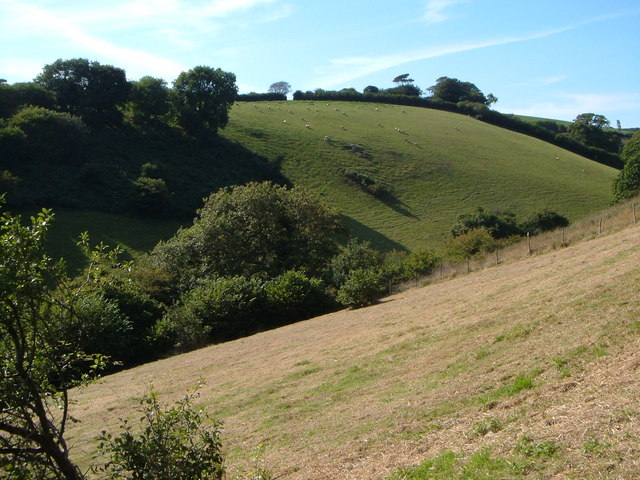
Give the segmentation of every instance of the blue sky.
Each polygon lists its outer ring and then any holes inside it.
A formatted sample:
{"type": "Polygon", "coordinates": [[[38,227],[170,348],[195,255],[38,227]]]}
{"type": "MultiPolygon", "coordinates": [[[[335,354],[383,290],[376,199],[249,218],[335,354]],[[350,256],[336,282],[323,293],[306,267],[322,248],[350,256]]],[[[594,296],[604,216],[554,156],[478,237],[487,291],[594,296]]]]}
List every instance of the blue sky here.
{"type": "Polygon", "coordinates": [[[475,83],[485,94],[493,93],[500,101],[493,107],[502,112],[571,120],[580,113],[591,112],[605,115],[614,126],[619,119],[623,127],[640,127],[640,2],[636,0],[408,0],[401,2],[369,0],[346,1],[255,0],[0,0],[0,77],[11,83],[32,80],[45,66],[59,58],[86,58],[126,69],[129,80],[149,74],[172,82],[181,71],[203,64],[235,73],[241,92],[265,92],[274,81],[287,80],[295,90],[362,88],[370,84],[385,88],[393,86],[392,78],[407,72],[424,91],[443,75],[475,83]]]}

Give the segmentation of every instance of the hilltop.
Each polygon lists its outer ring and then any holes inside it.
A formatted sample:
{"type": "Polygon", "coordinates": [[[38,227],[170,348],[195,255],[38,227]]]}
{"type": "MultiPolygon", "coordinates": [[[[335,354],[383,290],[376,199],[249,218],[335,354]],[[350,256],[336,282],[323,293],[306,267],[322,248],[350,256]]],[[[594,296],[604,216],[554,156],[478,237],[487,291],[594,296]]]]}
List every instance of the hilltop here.
{"type": "Polygon", "coordinates": [[[179,398],[201,378],[206,382],[199,402],[209,413],[224,419],[224,439],[231,465],[248,462],[249,450],[264,445],[263,464],[282,479],[341,478],[361,479],[384,478],[398,470],[433,458],[440,469],[446,464],[489,473],[490,478],[540,478],[572,476],[579,478],[631,478],[640,474],[636,459],[640,444],[636,427],[640,412],[637,370],[640,363],[640,311],[636,300],[640,257],[640,227],[635,226],[573,246],[396,294],[369,308],[337,312],[239,340],[210,347],[118,373],[73,394],[77,402],[71,413],[81,421],[69,430],[76,456],[92,457],[94,436],[102,429],[114,429],[119,419],[136,417],[134,406],[151,382],[165,403],[179,398]]]}

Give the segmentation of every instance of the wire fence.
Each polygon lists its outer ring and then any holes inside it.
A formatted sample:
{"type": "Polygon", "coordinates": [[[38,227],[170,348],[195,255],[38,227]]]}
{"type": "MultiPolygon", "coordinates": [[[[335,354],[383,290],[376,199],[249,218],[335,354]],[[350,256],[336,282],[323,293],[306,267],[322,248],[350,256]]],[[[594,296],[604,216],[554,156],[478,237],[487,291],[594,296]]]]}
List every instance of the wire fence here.
{"type": "Polygon", "coordinates": [[[598,214],[594,214],[566,227],[534,236],[528,236],[518,242],[482,255],[470,258],[460,263],[449,262],[445,261],[429,275],[400,285],[395,285],[390,291],[396,293],[415,286],[427,284],[452,278],[461,275],[522,259],[531,256],[549,252],[604,235],[611,234],[638,223],[640,214],[640,209],[637,205],[639,198],[620,203],[598,214]]]}

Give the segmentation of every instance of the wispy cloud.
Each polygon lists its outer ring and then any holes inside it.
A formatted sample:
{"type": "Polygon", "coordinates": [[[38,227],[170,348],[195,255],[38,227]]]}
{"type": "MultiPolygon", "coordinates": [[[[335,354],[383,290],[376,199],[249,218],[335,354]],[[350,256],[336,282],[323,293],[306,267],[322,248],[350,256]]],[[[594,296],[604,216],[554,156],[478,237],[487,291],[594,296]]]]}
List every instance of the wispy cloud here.
{"type": "Polygon", "coordinates": [[[559,29],[540,32],[525,36],[500,38],[464,43],[426,47],[422,49],[375,57],[367,57],[363,56],[339,58],[330,60],[329,66],[317,71],[322,77],[316,82],[325,87],[329,87],[337,85],[343,85],[351,81],[373,73],[412,62],[422,60],[491,47],[515,43],[547,37],[570,29],[573,27],[564,27],[559,29]]]}
{"type": "Polygon", "coordinates": [[[426,5],[426,9],[423,18],[427,23],[432,24],[439,23],[448,20],[449,16],[445,14],[445,10],[454,5],[459,3],[463,3],[467,0],[429,0],[426,5]]]}
{"type": "Polygon", "coordinates": [[[560,75],[538,78],[530,79],[526,81],[515,83],[508,86],[514,87],[541,87],[553,85],[561,82],[567,79],[569,77],[564,74],[560,75]]]}

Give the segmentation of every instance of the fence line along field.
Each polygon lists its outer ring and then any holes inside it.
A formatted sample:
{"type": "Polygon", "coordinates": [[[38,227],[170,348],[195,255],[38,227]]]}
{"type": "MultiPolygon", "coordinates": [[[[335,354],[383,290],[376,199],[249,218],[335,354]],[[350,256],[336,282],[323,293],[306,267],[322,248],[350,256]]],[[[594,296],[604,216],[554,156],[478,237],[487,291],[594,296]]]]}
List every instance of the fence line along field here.
{"type": "Polygon", "coordinates": [[[152,383],[165,403],[179,398],[202,378],[206,382],[198,404],[224,421],[223,436],[230,470],[251,463],[248,452],[261,446],[263,463],[280,479],[346,478],[351,479],[385,478],[427,460],[455,459],[457,468],[493,470],[496,478],[587,478],[636,478],[640,473],[637,454],[639,450],[640,388],[637,379],[640,357],[640,306],[637,287],[640,281],[640,228],[634,224],[622,230],[560,249],[396,294],[369,308],[341,311],[228,343],[216,345],[112,375],[72,395],[78,400],[71,413],[80,421],[69,430],[75,454],[90,463],[99,431],[118,428],[119,418],[136,418],[135,404],[152,383]]]}

